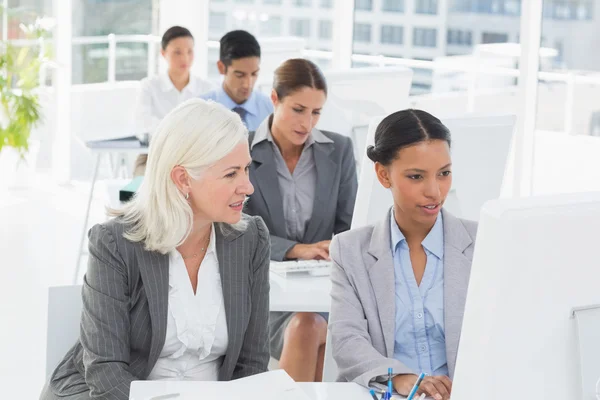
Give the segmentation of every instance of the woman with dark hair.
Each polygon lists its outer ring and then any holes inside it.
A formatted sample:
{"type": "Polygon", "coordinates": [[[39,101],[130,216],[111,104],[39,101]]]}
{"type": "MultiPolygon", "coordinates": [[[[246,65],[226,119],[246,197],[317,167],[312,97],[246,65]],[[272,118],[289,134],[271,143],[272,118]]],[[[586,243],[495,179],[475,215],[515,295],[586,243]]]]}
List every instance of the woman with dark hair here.
{"type": "MultiPolygon", "coordinates": [[[[262,216],[269,230],[271,238],[271,259],[276,261],[300,259],[306,260],[329,259],[329,246],[332,236],[350,228],[357,187],[357,180],[353,146],[350,138],[315,128],[327,97],[327,85],[321,72],[315,64],[305,59],[291,59],[286,61],[275,71],[274,84],[271,96],[275,111],[249,136],[252,160],[250,178],[256,190],[247,204],[247,214],[262,216]]],[[[294,313],[272,312],[270,316],[271,344],[271,356],[279,360],[282,368],[297,381],[321,381],[322,374],[328,315],[306,312],[294,313]]]]}
{"type": "MultiPolygon", "coordinates": [[[[149,137],[153,134],[161,120],[178,105],[191,98],[196,98],[212,89],[211,84],[191,74],[190,70],[194,60],[194,38],[189,30],[180,26],[173,26],[164,33],[161,42],[161,54],[168,66],[167,72],[143,79],[140,84],[140,88],[135,111],[135,133],[141,137],[149,137]]],[[[147,161],[147,155],[139,155],[136,163],[134,175],[143,175],[147,161]]]]}
{"type": "Polygon", "coordinates": [[[340,234],[333,239],[330,252],[333,262],[331,323],[333,354],[339,370],[340,380],[353,381],[366,386],[387,378],[388,367],[394,370],[393,385],[398,394],[407,395],[421,372],[428,374],[417,391],[441,400],[450,396],[477,228],[476,223],[458,219],[442,208],[451,186],[450,132],[437,118],[421,110],[404,110],[389,115],[378,126],[375,135],[375,145],[367,148],[367,155],[375,164],[375,173],[380,183],[391,191],[394,203],[384,220],[376,224],[340,234]]]}

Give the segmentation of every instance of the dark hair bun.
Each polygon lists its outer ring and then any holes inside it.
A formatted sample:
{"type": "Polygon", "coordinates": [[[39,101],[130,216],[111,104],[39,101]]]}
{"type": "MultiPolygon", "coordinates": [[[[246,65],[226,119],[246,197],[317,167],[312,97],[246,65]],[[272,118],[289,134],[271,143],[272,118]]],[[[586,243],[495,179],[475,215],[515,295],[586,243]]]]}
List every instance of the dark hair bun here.
{"type": "Polygon", "coordinates": [[[442,123],[439,119],[428,113],[421,110],[408,109],[393,113],[384,118],[377,127],[374,138],[375,146],[369,146],[367,152],[367,156],[372,160],[387,166],[397,158],[400,150],[424,141],[433,140],[442,140],[447,142],[449,146],[451,142],[449,130],[442,123]]]}
{"type": "Polygon", "coordinates": [[[371,145],[367,147],[367,155],[370,160],[374,162],[378,162],[380,158],[379,152],[377,150],[374,145],[371,145]]]}

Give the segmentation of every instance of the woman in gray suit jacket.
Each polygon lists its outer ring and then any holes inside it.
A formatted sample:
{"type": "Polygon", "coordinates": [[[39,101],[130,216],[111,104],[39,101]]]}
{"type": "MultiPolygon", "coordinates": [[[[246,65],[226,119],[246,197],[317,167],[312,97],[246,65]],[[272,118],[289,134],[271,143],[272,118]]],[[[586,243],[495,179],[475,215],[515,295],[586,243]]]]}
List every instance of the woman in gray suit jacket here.
{"type": "MultiPolygon", "coordinates": [[[[325,78],[315,64],[305,59],[291,59],[284,62],[275,72],[271,97],[275,110],[250,137],[252,161],[250,172],[250,178],[256,190],[248,202],[247,213],[263,217],[271,235],[271,259],[278,261],[296,259],[329,259],[329,244],[333,235],[349,229],[356,196],[357,180],[351,139],[332,132],[321,131],[315,128],[327,95],[325,78]]],[[[271,356],[280,360],[280,365],[297,381],[321,381],[327,325],[327,314],[303,313],[273,313],[270,318],[271,340],[271,356]]]]}
{"type": "Polygon", "coordinates": [[[121,210],[112,210],[113,220],[93,227],[89,234],[89,262],[82,289],[83,307],[79,339],[55,370],[40,399],[96,399],[127,400],[132,380],[186,379],[201,380],[230,380],[266,371],[268,362],[269,244],[268,231],[260,218],[242,215],[245,198],[254,191],[248,176],[250,158],[246,130],[238,116],[217,103],[194,99],[182,104],[165,117],[152,139],[145,178],[136,196],[121,210]]]}
{"type": "Polygon", "coordinates": [[[333,239],[330,252],[334,265],[332,273],[332,302],[330,328],[332,335],[333,355],[339,369],[341,380],[353,381],[366,386],[374,381],[387,379],[388,367],[394,370],[393,386],[400,394],[407,395],[421,372],[428,374],[418,390],[439,400],[450,398],[451,389],[477,227],[475,223],[458,219],[442,208],[451,186],[450,132],[438,119],[421,110],[403,110],[390,115],[381,122],[375,133],[375,145],[368,148],[367,155],[375,164],[376,175],[380,183],[391,191],[395,203],[386,218],[377,224],[343,233],[333,239]]]}

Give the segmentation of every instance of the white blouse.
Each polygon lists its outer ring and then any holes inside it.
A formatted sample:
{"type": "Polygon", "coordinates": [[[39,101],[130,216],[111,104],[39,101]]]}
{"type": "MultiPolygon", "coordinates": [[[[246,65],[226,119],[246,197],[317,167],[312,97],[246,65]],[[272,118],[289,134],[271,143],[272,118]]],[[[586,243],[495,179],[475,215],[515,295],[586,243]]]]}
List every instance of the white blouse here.
{"type": "Polygon", "coordinates": [[[218,380],[218,373],[228,346],[228,337],[223,295],[218,261],[216,253],[214,225],[213,225],[208,249],[199,269],[196,294],[195,295],[182,257],[176,249],[169,254],[169,285],[167,329],[165,343],[157,362],[147,379],[152,380],[195,380],[214,381],[218,380]]]}
{"type": "Polygon", "coordinates": [[[201,95],[209,91],[213,88],[212,84],[190,74],[190,79],[187,85],[180,92],[174,85],[166,72],[161,74],[146,78],[141,81],[135,112],[135,132],[137,135],[146,133],[153,134],[159,123],[170,111],[183,102],[193,98],[197,98],[201,95]]]}

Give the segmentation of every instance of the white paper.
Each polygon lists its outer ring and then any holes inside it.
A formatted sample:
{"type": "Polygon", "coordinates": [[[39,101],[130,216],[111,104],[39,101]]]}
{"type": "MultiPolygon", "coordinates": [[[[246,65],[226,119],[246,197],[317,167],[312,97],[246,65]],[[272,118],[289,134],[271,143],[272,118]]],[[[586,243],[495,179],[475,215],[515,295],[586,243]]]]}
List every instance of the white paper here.
{"type": "Polygon", "coordinates": [[[151,400],[155,396],[170,394],[176,395],[168,400],[231,400],[235,399],[246,400],[310,400],[303,390],[297,384],[284,370],[275,370],[228,382],[160,382],[148,382],[146,389],[150,389],[150,395],[141,397],[139,392],[130,398],[137,400],[151,400]]]}

